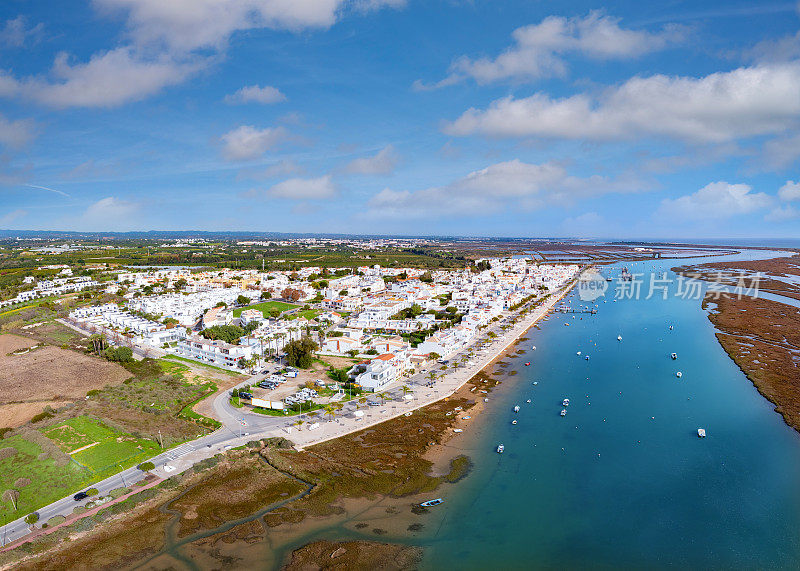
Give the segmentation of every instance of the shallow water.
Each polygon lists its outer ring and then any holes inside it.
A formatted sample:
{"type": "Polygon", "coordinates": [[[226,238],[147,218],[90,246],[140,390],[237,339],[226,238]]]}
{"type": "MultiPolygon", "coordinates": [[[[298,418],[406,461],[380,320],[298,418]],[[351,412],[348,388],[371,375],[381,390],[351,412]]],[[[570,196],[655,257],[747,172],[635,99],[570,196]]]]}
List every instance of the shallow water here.
{"type": "MultiPolygon", "coordinates": [[[[510,360],[518,375],[508,377],[487,408],[474,457],[476,468],[467,480],[450,489],[442,508],[445,520],[435,533],[413,543],[426,546],[425,569],[451,569],[559,567],[799,568],[800,560],[800,440],[723,351],[698,300],[675,297],[612,301],[614,283],[594,316],[555,315],[529,333],[525,348],[535,345],[537,350],[510,360]],[[564,397],[571,399],[566,418],[559,415],[564,397]],[[706,428],[708,438],[697,438],[698,427],[706,428]],[[501,455],[493,451],[501,441],[507,450],[501,455]],[[522,407],[517,415],[511,409],[516,403],[522,407]]],[[[626,263],[632,272],[668,271],[675,261],[661,260],[647,263],[626,263]]],[[[766,257],[752,250],[744,255],[719,257],[712,261],[766,257]]],[[[623,263],[602,272],[617,275],[623,263]]],[[[572,294],[572,307],[582,303],[572,294]]]]}

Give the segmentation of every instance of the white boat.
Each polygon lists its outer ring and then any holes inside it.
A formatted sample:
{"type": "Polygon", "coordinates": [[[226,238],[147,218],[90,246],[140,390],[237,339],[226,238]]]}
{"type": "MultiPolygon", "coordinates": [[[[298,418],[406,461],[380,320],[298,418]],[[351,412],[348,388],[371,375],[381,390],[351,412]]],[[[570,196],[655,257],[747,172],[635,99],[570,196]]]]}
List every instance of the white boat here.
{"type": "Polygon", "coordinates": [[[589,355],[586,355],[585,358],[585,360],[589,360],[590,359],[589,355]]]}
{"type": "Polygon", "coordinates": [[[706,433],[705,429],[701,428],[698,428],[697,433],[699,438],[704,438],[706,437],[706,433]]]}
{"type": "Polygon", "coordinates": [[[517,419],[513,420],[511,424],[514,425],[516,425],[518,421],[516,420],[517,419]]]}
{"type": "Polygon", "coordinates": [[[567,410],[566,409],[562,409],[560,413],[560,414],[562,417],[566,416],[567,412],[567,410]]]}
{"type": "Polygon", "coordinates": [[[675,373],[677,378],[682,378],[682,373],[683,372],[679,371],[675,373]]]}
{"type": "Polygon", "coordinates": [[[520,407],[519,405],[515,405],[513,409],[515,413],[519,412],[520,411],[520,407]]]}
{"type": "Polygon", "coordinates": [[[669,327],[669,330],[673,330],[673,326],[671,324],[669,327]]]}
{"type": "Polygon", "coordinates": [[[531,399],[526,399],[528,400],[525,402],[530,403],[532,402],[531,399]]]}
{"type": "Polygon", "coordinates": [[[678,359],[677,358],[677,353],[673,352],[672,354],[671,352],[671,358],[674,360],[678,359]]]}
{"type": "Polygon", "coordinates": [[[463,429],[453,429],[453,432],[456,433],[462,433],[463,431],[463,429]]]}
{"type": "Polygon", "coordinates": [[[564,398],[562,402],[562,406],[566,407],[569,406],[570,401],[569,400],[568,398],[564,398]]]}
{"type": "Polygon", "coordinates": [[[583,353],[581,351],[577,351],[576,355],[579,356],[583,353]]]}
{"type": "Polygon", "coordinates": [[[618,335],[617,339],[618,341],[622,341],[622,336],[620,335],[618,335]]]}
{"type": "Polygon", "coordinates": [[[536,345],[532,346],[532,350],[536,350],[536,346],[534,346],[536,345]]]}
{"type": "Polygon", "coordinates": [[[538,385],[538,381],[534,381],[533,384],[534,385],[538,385]]]}
{"type": "Polygon", "coordinates": [[[442,498],[438,498],[436,499],[427,501],[420,504],[421,507],[433,507],[441,504],[444,500],[442,498]]]}
{"type": "Polygon", "coordinates": [[[503,444],[499,444],[496,449],[496,452],[502,454],[504,451],[504,446],[503,444]]]}

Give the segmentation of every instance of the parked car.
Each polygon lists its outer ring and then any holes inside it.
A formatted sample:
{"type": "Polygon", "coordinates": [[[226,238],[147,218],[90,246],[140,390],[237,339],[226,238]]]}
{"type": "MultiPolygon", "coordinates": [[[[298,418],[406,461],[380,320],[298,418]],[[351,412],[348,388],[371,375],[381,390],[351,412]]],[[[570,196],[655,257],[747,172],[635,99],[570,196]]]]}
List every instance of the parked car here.
{"type": "Polygon", "coordinates": [[[74,501],[81,501],[85,499],[90,496],[86,493],[87,492],[81,491],[73,496],[74,501]]]}

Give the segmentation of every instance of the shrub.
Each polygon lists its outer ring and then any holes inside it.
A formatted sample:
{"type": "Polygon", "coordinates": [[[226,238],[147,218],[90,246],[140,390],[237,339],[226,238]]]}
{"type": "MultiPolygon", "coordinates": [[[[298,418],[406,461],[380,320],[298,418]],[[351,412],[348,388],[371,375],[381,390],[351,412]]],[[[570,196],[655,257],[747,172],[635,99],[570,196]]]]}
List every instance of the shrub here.
{"type": "Polygon", "coordinates": [[[95,496],[99,494],[99,491],[95,488],[91,488],[86,491],[87,495],[91,497],[95,496]]]}
{"type": "Polygon", "coordinates": [[[0,460],[4,459],[9,458],[17,454],[17,449],[12,447],[8,447],[0,449],[0,460]]]}
{"type": "Polygon", "coordinates": [[[58,515],[54,516],[48,520],[47,525],[51,526],[55,526],[65,522],[66,520],[65,516],[61,515],[58,515]]]}
{"type": "Polygon", "coordinates": [[[138,469],[145,472],[150,471],[155,469],[155,466],[153,462],[144,462],[138,465],[138,469]]]}
{"type": "Polygon", "coordinates": [[[32,525],[39,521],[39,514],[35,512],[26,516],[24,521],[30,525],[32,525]]]}

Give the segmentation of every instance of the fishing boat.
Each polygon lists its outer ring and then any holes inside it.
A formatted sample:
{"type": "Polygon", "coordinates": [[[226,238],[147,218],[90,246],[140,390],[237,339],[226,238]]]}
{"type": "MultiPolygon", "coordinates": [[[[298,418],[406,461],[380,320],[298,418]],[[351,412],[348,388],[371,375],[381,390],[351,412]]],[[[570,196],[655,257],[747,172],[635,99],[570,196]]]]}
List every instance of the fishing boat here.
{"type": "Polygon", "coordinates": [[[516,419],[511,422],[512,425],[516,425],[518,421],[516,419]]]}
{"type": "Polygon", "coordinates": [[[675,373],[677,378],[682,378],[682,373],[683,372],[679,371],[675,373]]]}
{"type": "Polygon", "coordinates": [[[525,402],[530,403],[532,402],[531,399],[526,399],[528,400],[525,402]]]}
{"type": "Polygon", "coordinates": [[[585,360],[589,360],[590,359],[589,355],[586,355],[585,358],[585,360]]]}
{"type": "Polygon", "coordinates": [[[677,353],[673,352],[672,354],[671,352],[671,358],[674,360],[678,359],[677,358],[677,353]]]}
{"type": "Polygon", "coordinates": [[[577,351],[576,355],[579,356],[583,353],[581,351],[577,351]]]}
{"type": "Polygon", "coordinates": [[[562,417],[566,416],[567,412],[567,410],[566,409],[562,409],[560,413],[560,414],[562,417]]]}
{"type": "Polygon", "coordinates": [[[562,402],[562,406],[566,407],[569,406],[570,402],[568,398],[564,398],[562,402]]]}
{"type": "Polygon", "coordinates": [[[536,350],[536,346],[534,346],[536,345],[532,346],[532,350],[536,350]]]}
{"type": "Polygon", "coordinates": [[[533,383],[534,387],[536,385],[538,385],[538,381],[534,381],[533,383]]]}
{"type": "Polygon", "coordinates": [[[671,324],[669,327],[669,330],[673,330],[673,326],[671,324]]]}
{"type": "Polygon", "coordinates": [[[519,405],[515,405],[513,409],[515,413],[519,412],[520,411],[520,407],[519,405]]]}
{"type": "Polygon", "coordinates": [[[701,428],[698,428],[697,433],[699,438],[704,438],[706,437],[706,433],[705,429],[701,428]]]}
{"type": "Polygon", "coordinates": [[[526,366],[530,366],[531,363],[530,362],[526,362],[525,365],[526,366]]]}
{"type": "Polygon", "coordinates": [[[503,444],[499,444],[496,449],[496,452],[502,454],[504,451],[504,446],[503,444]]]}
{"type": "Polygon", "coordinates": [[[436,499],[431,500],[418,504],[422,507],[430,507],[437,506],[443,503],[444,500],[442,498],[438,498],[436,499]]]}
{"type": "Polygon", "coordinates": [[[620,335],[618,335],[617,338],[618,341],[622,341],[622,336],[620,335]]]}

